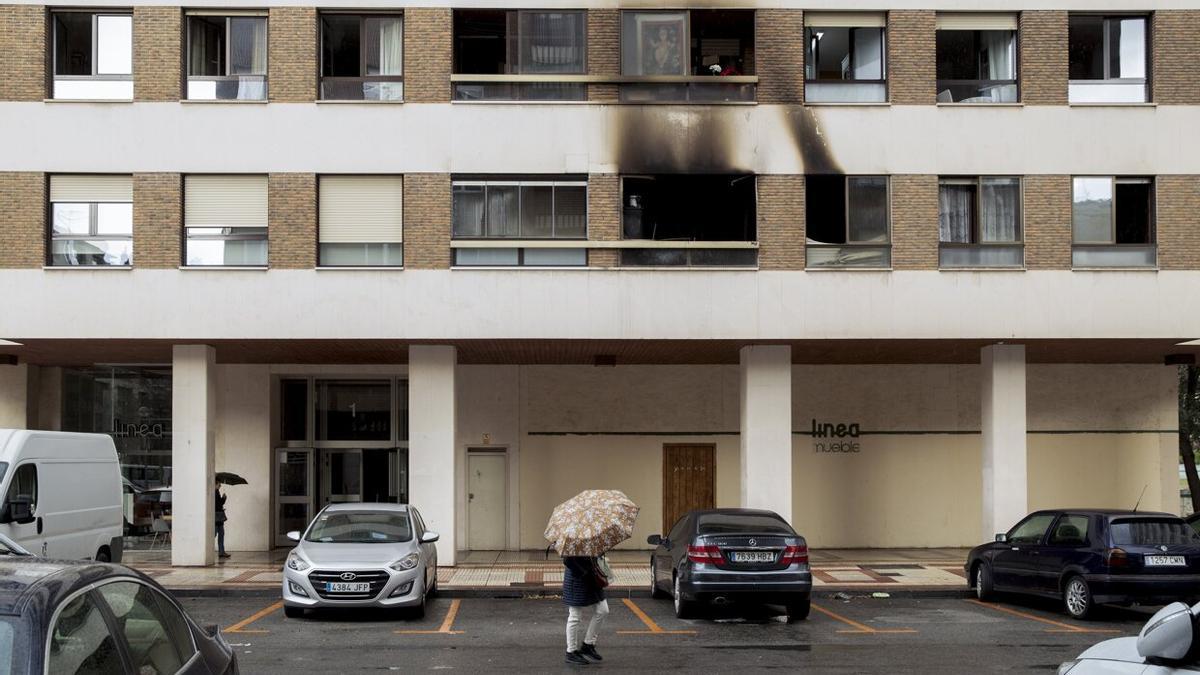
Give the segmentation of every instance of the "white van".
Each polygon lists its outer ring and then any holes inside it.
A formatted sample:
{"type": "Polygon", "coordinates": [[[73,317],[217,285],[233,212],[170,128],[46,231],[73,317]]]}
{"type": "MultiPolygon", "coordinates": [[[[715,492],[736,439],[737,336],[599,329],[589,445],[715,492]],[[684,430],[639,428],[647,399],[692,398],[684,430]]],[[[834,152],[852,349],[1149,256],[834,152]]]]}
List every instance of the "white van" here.
{"type": "Polygon", "coordinates": [[[0,429],[0,531],[35,555],[60,559],[89,559],[119,562],[122,554],[122,481],[114,442],[108,435],[7,429],[0,429]]]}

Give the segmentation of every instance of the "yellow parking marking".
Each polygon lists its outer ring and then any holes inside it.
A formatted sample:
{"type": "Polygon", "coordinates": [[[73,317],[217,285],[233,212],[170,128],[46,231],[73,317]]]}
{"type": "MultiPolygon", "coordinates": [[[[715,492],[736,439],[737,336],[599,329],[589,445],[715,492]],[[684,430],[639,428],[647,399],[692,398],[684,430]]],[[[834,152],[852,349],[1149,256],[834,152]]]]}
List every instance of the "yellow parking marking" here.
{"type": "Polygon", "coordinates": [[[245,627],[257,621],[262,618],[279,610],[283,605],[283,601],[278,601],[243,620],[231,626],[223,631],[224,633],[261,634],[271,632],[267,630],[246,630],[245,627]]]}
{"type": "Polygon", "coordinates": [[[664,630],[635,603],[630,599],[626,598],[621,601],[646,625],[647,630],[628,631],[615,631],[619,634],[654,634],[669,635],[696,634],[696,630],[664,630]]]}
{"type": "Polygon", "coordinates": [[[441,625],[437,630],[401,630],[393,631],[397,634],[424,634],[428,635],[437,634],[455,635],[464,633],[460,630],[452,630],[453,624],[457,615],[461,603],[461,599],[453,599],[449,607],[441,625]]]}
{"type": "Polygon", "coordinates": [[[999,605],[985,603],[974,599],[968,599],[967,602],[986,608],[1049,625],[1056,628],[1047,629],[1043,632],[1060,633],[1121,633],[1119,630],[1085,628],[1045,618],[999,605]]]}
{"type": "Polygon", "coordinates": [[[917,633],[918,631],[906,628],[902,629],[877,629],[840,615],[820,606],[813,604],[811,608],[827,616],[850,626],[854,630],[838,630],[837,633],[860,634],[906,634],[917,633]]]}

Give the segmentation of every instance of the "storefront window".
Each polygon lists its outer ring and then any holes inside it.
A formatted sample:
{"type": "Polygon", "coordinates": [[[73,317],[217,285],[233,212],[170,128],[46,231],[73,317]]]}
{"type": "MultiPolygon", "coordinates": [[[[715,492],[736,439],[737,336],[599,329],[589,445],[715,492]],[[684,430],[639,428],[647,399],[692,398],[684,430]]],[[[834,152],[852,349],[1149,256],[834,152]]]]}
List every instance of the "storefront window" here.
{"type": "Polygon", "coordinates": [[[392,389],[390,381],[328,381],[320,380],[316,382],[317,400],[316,440],[321,441],[388,441],[392,439],[391,426],[391,403],[392,389]]]}

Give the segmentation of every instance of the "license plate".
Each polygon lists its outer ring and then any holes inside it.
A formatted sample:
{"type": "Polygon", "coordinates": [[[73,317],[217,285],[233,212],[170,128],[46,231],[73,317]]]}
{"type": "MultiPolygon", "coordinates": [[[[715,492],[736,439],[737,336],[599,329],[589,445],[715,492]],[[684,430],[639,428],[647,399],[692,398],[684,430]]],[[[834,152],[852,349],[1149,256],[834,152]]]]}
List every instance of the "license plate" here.
{"type": "Polygon", "coordinates": [[[1169,556],[1154,555],[1145,557],[1145,566],[1186,566],[1186,560],[1184,556],[1169,556]]]}
{"type": "Polygon", "coordinates": [[[370,583],[327,582],[326,587],[327,592],[336,593],[365,593],[370,591],[370,583]]]}
{"type": "Polygon", "coordinates": [[[765,551],[763,552],[731,552],[730,556],[732,561],[738,563],[771,563],[775,561],[775,556],[774,552],[765,551]]]}

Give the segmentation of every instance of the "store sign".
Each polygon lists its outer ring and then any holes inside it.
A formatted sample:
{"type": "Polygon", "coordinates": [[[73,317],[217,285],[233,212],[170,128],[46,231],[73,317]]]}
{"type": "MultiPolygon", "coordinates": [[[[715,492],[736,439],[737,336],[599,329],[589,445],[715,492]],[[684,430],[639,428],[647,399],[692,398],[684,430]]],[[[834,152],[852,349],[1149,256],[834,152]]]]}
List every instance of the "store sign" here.
{"type": "Polygon", "coordinates": [[[859,423],[839,423],[821,422],[812,418],[811,435],[813,442],[813,452],[818,453],[861,453],[861,446],[858,440],[861,432],[859,423]]]}
{"type": "Polygon", "coordinates": [[[118,420],[114,420],[111,435],[120,438],[163,438],[166,434],[166,430],[164,424],[160,423],[129,423],[118,420]]]}

